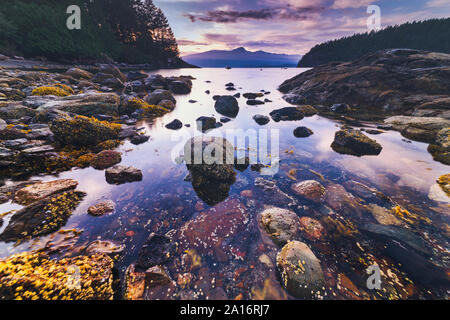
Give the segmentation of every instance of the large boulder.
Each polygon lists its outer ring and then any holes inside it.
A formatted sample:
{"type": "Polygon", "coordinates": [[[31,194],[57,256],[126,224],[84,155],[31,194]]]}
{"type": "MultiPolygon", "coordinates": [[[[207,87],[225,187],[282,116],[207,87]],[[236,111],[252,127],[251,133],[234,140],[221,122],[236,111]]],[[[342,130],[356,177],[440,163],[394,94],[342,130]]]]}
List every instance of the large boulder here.
{"type": "Polygon", "coordinates": [[[304,243],[297,241],[291,241],[284,246],[277,256],[277,266],[280,272],[282,279],[282,283],[289,293],[298,298],[305,299],[319,299],[324,297],[324,289],[326,285],[320,262],[308,246],[304,243]]]}
{"type": "Polygon", "coordinates": [[[82,146],[91,145],[95,145],[103,141],[117,139],[121,128],[120,125],[81,116],[71,117],[67,116],[55,118],[50,125],[50,129],[53,133],[56,140],[63,144],[82,146]]]}
{"type": "Polygon", "coordinates": [[[215,118],[213,117],[202,116],[196,119],[197,126],[197,129],[202,132],[205,132],[212,129],[216,128],[217,124],[217,122],[215,118]]]}
{"type": "Polygon", "coordinates": [[[292,103],[299,104],[311,104],[323,107],[323,111],[329,111],[329,107],[338,102],[346,103],[350,105],[355,116],[374,115],[379,116],[384,114],[425,115],[432,116],[448,114],[448,107],[450,99],[450,55],[448,54],[406,49],[388,49],[369,54],[353,62],[325,64],[300,74],[293,78],[284,82],[279,88],[281,92],[289,94],[285,97],[292,103]]]}
{"type": "Polygon", "coordinates": [[[284,209],[274,207],[264,210],[261,214],[261,222],[263,226],[276,244],[283,245],[290,241],[296,239],[300,228],[299,219],[295,212],[284,209]]]}
{"type": "Polygon", "coordinates": [[[187,94],[191,92],[192,86],[192,82],[190,78],[184,77],[175,77],[173,78],[168,78],[168,89],[174,93],[175,94],[187,94]]]}
{"type": "Polygon", "coordinates": [[[147,95],[144,100],[149,104],[152,105],[158,105],[161,101],[168,100],[176,104],[176,100],[173,96],[170,91],[161,89],[157,89],[147,95]]]}
{"type": "Polygon", "coordinates": [[[62,180],[57,180],[46,182],[38,182],[31,185],[23,188],[19,190],[15,193],[15,201],[21,204],[26,205],[33,202],[47,198],[48,196],[71,190],[77,188],[78,182],[74,180],[70,179],[64,179],[62,180]]]}
{"type": "Polygon", "coordinates": [[[109,64],[102,64],[104,65],[100,65],[99,71],[100,73],[109,74],[118,79],[122,82],[124,82],[126,81],[126,77],[120,70],[120,69],[113,65],[109,64]]]}
{"type": "Polygon", "coordinates": [[[238,115],[239,111],[239,106],[238,102],[236,98],[232,96],[219,96],[215,103],[215,110],[219,113],[225,116],[229,117],[234,118],[238,115]]]}
{"type": "Polygon", "coordinates": [[[341,129],[340,131],[336,132],[334,140],[331,146],[333,149],[335,151],[342,154],[348,154],[357,156],[370,155],[379,155],[382,149],[381,145],[376,142],[375,140],[371,139],[358,130],[352,129],[341,129]]]}
{"type": "Polygon", "coordinates": [[[45,111],[54,109],[86,116],[105,115],[117,116],[119,112],[120,97],[114,93],[102,93],[94,91],[89,91],[83,94],[73,95],[56,99],[50,99],[45,103],[41,104],[36,111],[45,111]]]}

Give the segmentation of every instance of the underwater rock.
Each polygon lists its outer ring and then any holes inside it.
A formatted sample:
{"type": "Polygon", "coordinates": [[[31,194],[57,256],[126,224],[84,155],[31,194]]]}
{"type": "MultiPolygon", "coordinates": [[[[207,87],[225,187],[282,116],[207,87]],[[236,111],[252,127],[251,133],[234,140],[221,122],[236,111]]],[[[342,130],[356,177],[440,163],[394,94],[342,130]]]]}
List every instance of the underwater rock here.
{"type": "Polygon", "coordinates": [[[0,241],[11,242],[45,235],[56,231],[64,225],[85,194],[81,192],[64,192],[64,193],[47,198],[34,203],[16,212],[11,218],[10,222],[1,235],[0,233],[0,241]]]}
{"type": "Polygon", "coordinates": [[[152,233],[146,241],[142,248],[140,249],[137,260],[135,264],[136,270],[142,272],[148,269],[148,268],[163,264],[170,260],[174,255],[178,248],[178,244],[167,237],[163,235],[159,235],[152,233]]]}
{"type": "Polygon", "coordinates": [[[141,181],[143,177],[142,171],[136,168],[129,166],[114,165],[115,166],[106,170],[105,173],[106,181],[110,184],[121,184],[130,182],[141,181]]]}
{"type": "Polygon", "coordinates": [[[57,180],[46,182],[38,182],[26,187],[21,189],[16,192],[14,200],[19,204],[26,205],[48,197],[52,195],[75,189],[79,183],[77,181],[70,179],[63,179],[61,180],[57,180]]]}
{"type": "Polygon", "coordinates": [[[309,217],[301,217],[299,221],[300,223],[300,227],[302,235],[303,236],[307,239],[311,241],[317,240],[321,240],[324,238],[325,230],[321,223],[318,221],[309,217]]]}
{"type": "Polygon", "coordinates": [[[326,285],[320,262],[308,246],[302,242],[296,241],[292,241],[287,243],[277,255],[277,266],[281,274],[282,280],[282,284],[290,294],[298,298],[305,299],[323,299],[324,291],[326,285]]]}
{"type": "Polygon", "coordinates": [[[317,203],[323,203],[325,194],[325,189],[322,184],[317,181],[313,180],[307,180],[292,185],[291,190],[296,194],[310,201],[317,203]]]}
{"type": "Polygon", "coordinates": [[[98,254],[108,254],[108,255],[116,253],[122,252],[124,248],[124,246],[113,243],[115,242],[100,240],[95,240],[88,245],[85,250],[85,254],[87,255],[98,254]]]}
{"type": "Polygon", "coordinates": [[[427,246],[425,242],[421,237],[417,235],[412,232],[400,227],[394,226],[389,226],[373,224],[366,224],[368,225],[361,226],[360,229],[369,233],[383,240],[396,240],[424,254],[428,255],[432,252],[427,246]]]}
{"type": "Polygon", "coordinates": [[[231,96],[219,96],[216,101],[215,104],[215,110],[219,113],[225,116],[232,118],[234,118],[238,115],[239,111],[239,106],[238,102],[235,97],[231,96]]]}
{"type": "Polygon", "coordinates": [[[7,300],[17,299],[26,300],[112,300],[114,293],[112,286],[113,280],[113,260],[106,255],[100,254],[55,260],[43,253],[24,252],[0,261],[0,300],[7,300]],[[23,275],[18,278],[18,274],[23,275]]]}
{"type": "Polygon", "coordinates": [[[106,200],[108,201],[103,201],[94,205],[89,207],[88,210],[88,214],[95,216],[101,216],[115,211],[115,203],[111,200],[106,200]]]}
{"type": "Polygon", "coordinates": [[[350,129],[341,129],[340,131],[336,132],[334,140],[331,146],[333,150],[339,153],[344,154],[348,154],[357,156],[370,155],[379,155],[382,149],[381,145],[374,140],[369,138],[362,133],[358,130],[350,129]]]}
{"type": "Polygon", "coordinates": [[[293,206],[297,204],[296,200],[292,197],[285,193],[277,186],[275,181],[267,180],[257,176],[254,183],[256,187],[262,191],[263,195],[261,199],[264,203],[282,207],[288,206],[289,207],[293,206]]]}
{"type": "Polygon", "coordinates": [[[310,129],[306,127],[300,126],[302,127],[297,127],[294,131],[294,136],[298,138],[302,138],[311,136],[313,133],[314,132],[310,129]]]}
{"type": "Polygon", "coordinates": [[[274,207],[264,210],[261,214],[261,222],[263,226],[267,232],[271,237],[275,243],[279,245],[285,245],[288,241],[295,240],[297,237],[300,226],[299,219],[295,212],[284,209],[274,207]]]}
{"type": "Polygon", "coordinates": [[[375,204],[369,204],[368,208],[375,220],[379,223],[383,225],[390,225],[401,226],[403,225],[402,221],[401,221],[395,217],[391,210],[389,210],[383,207],[379,206],[375,204]]]}
{"type": "Polygon", "coordinates": [[[304,117],[304,115],[300,108],[296,107],[285,107],[271,112],[270,115],[275,122],[286,121],[291,121],[302,120],[304,117]]]}
{"type": "Polygon", "coordinates": [[[94,156],[90,165],[94,168],[98,170],[103,170],[111,167],[121,162],[122,160],[121,153],[117,151],[111,150],[104,150],[94,156]]]}

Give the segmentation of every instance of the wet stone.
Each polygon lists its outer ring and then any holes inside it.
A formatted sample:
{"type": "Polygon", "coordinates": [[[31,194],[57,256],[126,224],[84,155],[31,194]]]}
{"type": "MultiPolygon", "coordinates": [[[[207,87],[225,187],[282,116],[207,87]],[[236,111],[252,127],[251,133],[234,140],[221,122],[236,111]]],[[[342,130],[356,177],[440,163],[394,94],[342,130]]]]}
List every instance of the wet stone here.
{"type": "Polygon", "coordinates": [[[174,255],[178,247],[178,243],[174,242],[169,238],[163,235],[151,234],[139,252],[138,258],[136,262],[136,270],[142,272],[152,267],[163,264],[170,260],[174,255]]]}
{"type": "Polygon", "coordinates": [[[299,219],[295,212],[279,208],[270,208],[265,210],[261,214],[261,222],[263,226],[276,244],[282,245],[286,244],[288,241],[296,239],[300,226],[299,219]]]}

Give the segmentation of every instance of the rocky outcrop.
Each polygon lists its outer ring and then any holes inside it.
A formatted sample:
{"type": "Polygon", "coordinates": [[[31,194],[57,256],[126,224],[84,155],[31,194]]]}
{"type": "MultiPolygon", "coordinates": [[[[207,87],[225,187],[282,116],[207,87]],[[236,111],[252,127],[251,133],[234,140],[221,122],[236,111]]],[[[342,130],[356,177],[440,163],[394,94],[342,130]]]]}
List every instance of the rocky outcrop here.
{"type": "Polygon", "coordinates": [[[55,194],[75,189],[79,183],[77,181],[70,179],[65,179],[63,180],[57,180],[46,182],[38,182],[31,185],[23,188],[19,190],[15,193],[15,202],[25,205],[41,200],[55,194]]]}
{"type": "Polygon", "coordinates": [[[331,63],[314,68],[284,82],[279,88],[282,92],[287,94],[286,99],[295,104],[312,104],[321,108],[321,111],[329,111],[331,106],[338,103],[344,103],[349,104],[355,116],[362,117],[366,115],[377,116],[395,114],[427,116],[441,116],[445,118],[450,118],[448,107],[450,103],[450,55],[446,54],[406,49],[390,49],[367,55],[353,62],[343,63],[331,63]]]}
{"type": "Polygon", "coordinates": [[[336,132],[334,140],[331,146],[333,149],[335,151],[342,154],[348,154],[357,156],[370,155],[377,155],[381,153],[382,147],[375,140],[371,139],[358,130],[344,128],[337,132],[336,132]]]}

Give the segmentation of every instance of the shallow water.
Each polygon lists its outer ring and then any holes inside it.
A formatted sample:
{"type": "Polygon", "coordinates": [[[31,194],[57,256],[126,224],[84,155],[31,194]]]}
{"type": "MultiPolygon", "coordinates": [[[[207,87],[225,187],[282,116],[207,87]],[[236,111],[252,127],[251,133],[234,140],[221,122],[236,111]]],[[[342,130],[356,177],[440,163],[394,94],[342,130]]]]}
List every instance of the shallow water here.
{"type": "MultiPolygon", "coordinates": [[[[72,178],[79,181],[78,189],[88,193],[63,229],[84,229],[83,233],[77,240],[77,245],[98,239],[110,240],[123,244],[126,248],[117,260],[121,276],[127,266],[135,261],[140,248],[151,232],[164,234],[170,231],[176,241],[180,242],[180,251],[166,266],[175,283],[179,275],[190,274],[193,279],[186,285],[175,284],[147,290],[146,297],[150,299],[209,298],[259,298],[280,299],[293,298],[281,287],[275,264],[276,253],[280,249],[262,236],[257,221],[257,215],[270,200],[260,194],[253,181],[258,177],[276,181],[280,189],[291,195],[290,186],[296,180],[313,179],[321,181],[318,172],[325,180],[324,185],[354,180],[380,191],[408,210],[432,220],[431,225],[407,226],[424,238],[435,251],[435,262],[444,270],[448,270],[448,204],[431,200],[428,195],[440,175],[448,173],[448,167],[433,160],[424,143],[406,141],[398,132],[390,131],[377,135],[368,135],[383,146],[380,156],[355,157],[336,153],[330,146],[340,123],[319,116],[315,116],[298,121],[276,123],[272,121],[265,126],[260,126],[251,118],[256,114],[268,115],[271,110],[288,106],[276,88],[285,80],[299,73],[302,69],[182,69],[157,72],[164,76],[190,75],[194,76],[192,94],[177,97],[177,107],[173,112],[152,122],[139,123],[152,138],[138,147],[126,141],[119,149],[123,153],[121,165],[130,165],[143,170],[143,181],[118,186],[106,184],[104,172],[92,168],[76,169],[60,174],[57,178],[72,178]],[[173,149],[181,147],[180,134],[190,135],[198,134],[194,120],[201,116],[215,116],[218,122],[221,116],[214,109],[213,95],[220,95],[261,91],[271,91],[264,97],[274,101],[261,106],[248,106],[244,97],[239,98],[240,112],[236,118],[210,133],[216,135],[224,134],[226,129],[279,129],[280,171],[273,177],[262,176],[249,168],[244,172],[238,172],[237,181],[231,186],[227,201],[217,205],[218,221],[225,219],[220,212],[239,201],[246,209],[244,217],[234,216],[224,225],[226,237],[214,243],[216,247],[205,250],[194,248],[180,229],[210,207],[194,191],[190,182],[184,180],[188,172],[185,165],[174,163],[173,149]],[[92,217],[87,214],[87,208],[102,199],[113,199],[116,203],[116,212],[106,217],[92,217]],[[175,118],[192,127],[175,132],[163,127],[175,118]],[[309,138],[295,138],[292,131],[299,126],[306,126],[315,133],[309,138]],[[233,82],[238,90],[231,92],[224,90],[227,82],[233,82]],[[242,190],[251,190],[253,196],[241,195],[242,190]],[[291,169],[297,169],[293,178],[291,169]]],[[[444,298],[449,286],[430,285],[419,281],[407,282],[410,276],[390,257],[385,257],[378,243],[364,233],[353,237],[320,243],[304,239],[321,261],[327,281],[326,298],[356,298],[377,296],[365,287],[363,267],[356,264],[360,258],[376,261],[400,279],[398,285],[392,276],[381,298],[388,298],[393,286],[403,297],[444,298]],[[343,285],[338,285],[339,274],[344,274],[353,281],[359,293],[354,296],[341,289],[343,285]]],[[[44,237],[15,247],[11,244],[0,243],[0,257],[42,246],[50,237],[44,237]]],[[[358,226],[376,221],[366,212],[351,213],[347,207],[336,213],[358,226]]],[[[310,216],[320,220],[321,208],[299,201],[300,206],[294,210],[300,216],[310,216]]],[[[7,203],[0,206],[0,212],[18,209],[18,205],[7,203]]],[[[36,179],[53,180],[56,176],[41,176],[36,179]]],[[[213,218],[202,223],[215,224],[217,219],[213,218]]],[[[206,217],[215,214],[211,210],[206,212],[206,217]]],[[[8,223],[7,217],[0,233],[8,223]]]]}

